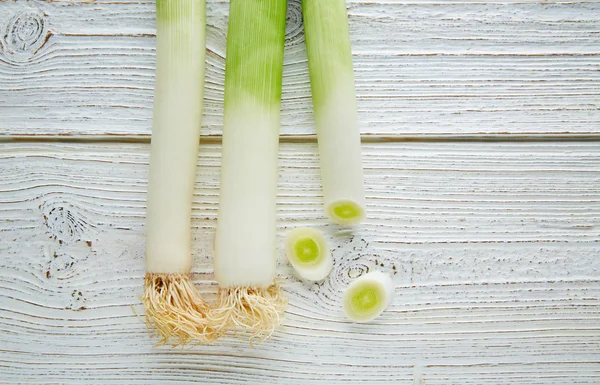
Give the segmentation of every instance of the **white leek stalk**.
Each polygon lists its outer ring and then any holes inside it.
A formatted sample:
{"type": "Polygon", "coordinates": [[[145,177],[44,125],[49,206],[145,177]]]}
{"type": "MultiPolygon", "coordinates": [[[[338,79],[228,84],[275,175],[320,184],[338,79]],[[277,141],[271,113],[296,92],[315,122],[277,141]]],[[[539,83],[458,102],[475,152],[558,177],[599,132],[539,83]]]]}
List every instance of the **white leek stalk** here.
{"type": "Polygon", "coordinates": [[[287,0],[231,0],[230,6],[226,54],[224,122],[218,219],[215,240],[214,271],[220,290],[219,298],[210,315],[211,321],[218,330],[230,328],[248,330],[252,339],[267,339],[281,322],[286,302],[278,286],[274,283],[276,263],[276,208],[278,145],[284,43],[287,0]]]}
{"type": "Polygon", "coordinates": [[[391,301],[394,290],[392,278],[388,275],[379,271],[373,271],[361,276],[349,284],[345,290],[343,296],[343,308],[345,313],[348,318],[356,322],[367,322],[372,320],[381,314],[387,307],[391,301]]]}
{"type": "Polygon", "coordinates": [[[325,211],[328,217],[335,223],[349,225],[360,222],[365,217],[365,196],[360,136],[358,121],[347,13],[345,0],[302,0],[303,16],[313,103],[316,121],[325,211]]]}
{"type": "Polygon", "coordinates": [[[321,232],[314,228],[300,227],[289,232],[285,240],[285,247],[288,259],[298,275],[306,280],[317,281],[324,279],[330,272],[333,266],[333,260],[326,241],[321,232]]]}
{"type": "Polygon", "coordinates": [[[156,71],[150,163],[147,200],[146,245],[146,269],[144,301],[147,323],[154,327],[165,344],[172,338],[176,344],[184,344],[192,339],[201,342],[208,342],[215,337],[210,328],[206,317],[208,307],[191,283],[190,272],[192,262],[191,251],[191,211],[202,111],[205,53],[205,0],[156,0],[156,71]]]}

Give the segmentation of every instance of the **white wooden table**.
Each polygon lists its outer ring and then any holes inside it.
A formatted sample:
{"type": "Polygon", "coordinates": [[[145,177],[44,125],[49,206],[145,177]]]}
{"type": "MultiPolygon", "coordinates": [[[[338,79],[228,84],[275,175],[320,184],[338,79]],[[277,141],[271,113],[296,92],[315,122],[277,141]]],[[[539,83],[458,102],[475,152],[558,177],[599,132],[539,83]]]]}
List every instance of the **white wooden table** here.
{"type": "MultiPolygon", "coordinates": [[[[334,250],[335,268],[326,282],[311,285],[297,280],[281,254],[278,269],[290,299],[284,330],[256,349],[231,336],[212,346],[181,349],[154,347],[143,322],[132,312],[144,313],[139,299],[144,271],[144,223],[154,69],[154,2],[118,0],[0,1],[0,383],[141,384],[193,383],[214,384],[600,384],[600,1],[348,0],[364,153],[369,219],[352,233],[327,223],[322,214],[320,183],[299,0],[290,0],[285,58],[280,161],[279,240],[289,228],[309,224],[324,229],[334,250]],[[388,312],[368,325],[347,323],[340,309],[340,293],[352,277],[375,268],[395,274],[396,296],[388,312]]],[[[194,204],[194,283],[209,300],[216,290],[211,264],[211,244],[217,209],[227,1],[209,0],[205,113],[194,204]]]]}

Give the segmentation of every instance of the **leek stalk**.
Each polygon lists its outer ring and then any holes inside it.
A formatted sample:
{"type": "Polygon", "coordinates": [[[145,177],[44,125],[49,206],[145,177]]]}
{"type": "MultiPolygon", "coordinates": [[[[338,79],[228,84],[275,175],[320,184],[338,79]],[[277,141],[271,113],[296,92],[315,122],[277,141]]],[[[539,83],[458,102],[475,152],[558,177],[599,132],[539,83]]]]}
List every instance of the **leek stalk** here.
{"type": "Polygon", "coordinates": [[[349,32],[345,0],[303,0],[302,4],[309,70],[314,110],[316,122],[325,213],[333,222],[344,225],[351,225],[359,222],[365,217],[365,194],[361,153],[361,146],[349,32]]]}

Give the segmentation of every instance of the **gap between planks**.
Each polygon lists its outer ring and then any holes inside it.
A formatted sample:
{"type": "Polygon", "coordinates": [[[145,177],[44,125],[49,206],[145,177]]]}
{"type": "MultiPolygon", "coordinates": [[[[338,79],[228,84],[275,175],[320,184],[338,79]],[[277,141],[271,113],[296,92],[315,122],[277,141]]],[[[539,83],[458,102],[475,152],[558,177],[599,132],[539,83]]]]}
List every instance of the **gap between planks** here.
{"type": "MultiPolygon", "coordinates": [[[[600,133],[580,134],[566,134],[494,134],[474,135],[470,134],[442,135],[413,135],[409,134],[403,135],[361,135],[361,143],[367,143],[421,142],[425,143],[438,142],[551,142],[555,141],[586,142],[600,142],[600,133]]],[[[151,135],[18,135],[14,136],[0,136],[0,143],[22,142],[31,143],[49,143],[136,143],[145,144],[150,143],[151,135]]],[[[280,135],[279,143],[317,143],[317,134],[308,134],[306,135],[280,135]]],[[[206,144],[221,144],[223,138],[219,135],[200,136],[200,142],[206,144]]]]}

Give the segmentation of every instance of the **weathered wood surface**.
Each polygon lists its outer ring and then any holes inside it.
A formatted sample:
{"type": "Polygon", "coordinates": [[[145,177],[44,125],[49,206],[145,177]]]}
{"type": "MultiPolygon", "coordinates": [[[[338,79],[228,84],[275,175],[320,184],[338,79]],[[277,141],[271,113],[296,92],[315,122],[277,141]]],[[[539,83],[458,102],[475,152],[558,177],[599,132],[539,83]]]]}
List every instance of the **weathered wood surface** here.
{"type": "MultiPolygon", "coordinates": [[[[290,228],[308,224],[324,229],[334,249],[335,268],[323,284],[308,284],[297,280],[281,255],[278,271],[285,279],[290,302],[284,331],[254,350],[232,336],[213,346],[189,349],[153,348],[142,321],[133,314],[131,304],[140,313],[144,312],[139,300],[144,272],[143,227],[148,155],[147,144],[45,144],[26,143],[0,145],[0,330],[0,371],[3,381],[25,383],[199,383],[324,384],[591,384],[600,382],[600,143],[418,143],[370,144],[364,148],[370,219],[352,234],[326,223],[322,215],[315,145],[283,144],[280,159],[279,238],[290,228]],[[347,323],[340,309],[340,293],[352,277],[375,267],[395,274],[396,296],[389,311],[370,325],[347,323]]],[[[220,153],[218,145],[204,145],[201,150],[194,203],[195,281],[209,300],[216,290],[210,263],[210,243],[215,225],[220,153]]]]}
{"type": "MultiPolygon", "coordinates": [[[[598,134],[600,126],[600,53],[600,4],[596,2],[461,2],[384,1],[349,1],[350,22],[362,132],[366,135],[445,136],[488,134],[502,135],[577,134],[598,134]]],[[[7,1],[0,4],[0,135],[71,135],[150,136],[154,71],[154,1],[7,1]]],[[[305,48],[299,0],[290,0],[284,76],[282,135],[308,135],[314,132],[305,48]]],[[[208,0],[207,74],[203,136],[219,135],[222,109],[227,1],[208,0]]]]}
{"type": "MultiPolygon", "coordinates": [[[[139,299],[144,271],[144,224],[154,66],[154,2],[121,0],[0,1],[0,383],[15,384],[348,384],[498,384],[600,384],[600,4],[596,1],[532,1],[348,0],[364,150],[369,219],[351,233],[327,223],[321,212],[321,194],[299,0],[290,0],[284,78],[278,240],[291,228],[308,224],[323,229],[334,250],[335,268],[321,285],[299,281],[281,254],[278,269],[291,300],[284,329],[255,350],[231,336],[212,346],[186,349],[156,348],[136,313],[144,313],[139,299]],[[390,309],[372,324],[358,325],[345,321],[340,306],[341,291],[353,278],[374,267],[395,274],[396,295],[390,309]]],[[[208,39],[205,114],[194,205],[194,280],[202,294],[211,300],[216,290],[211,264],[211,245],[217,209],[227,1],[208,0],[208,39]]]]}

